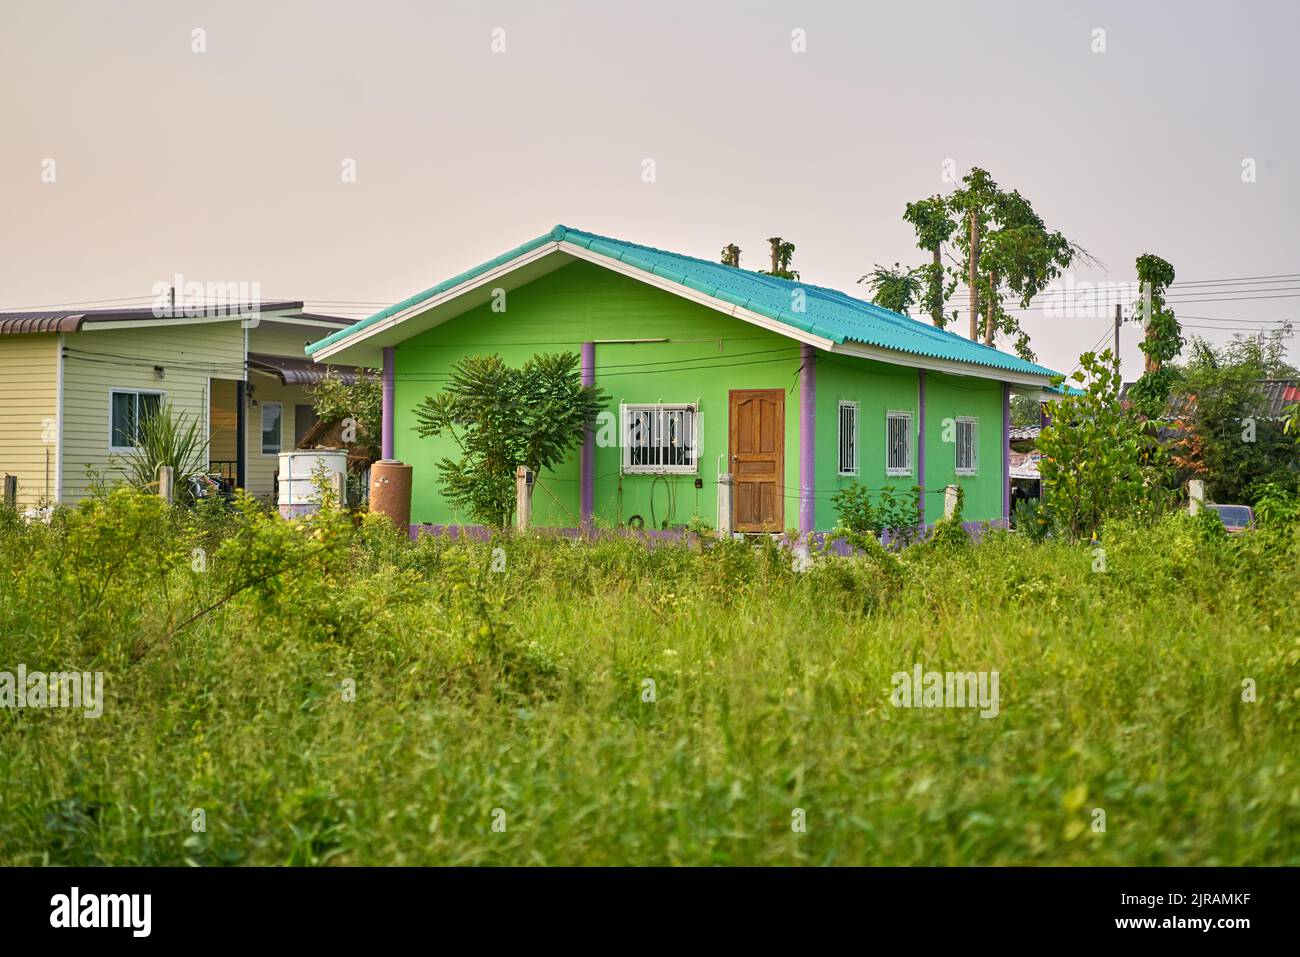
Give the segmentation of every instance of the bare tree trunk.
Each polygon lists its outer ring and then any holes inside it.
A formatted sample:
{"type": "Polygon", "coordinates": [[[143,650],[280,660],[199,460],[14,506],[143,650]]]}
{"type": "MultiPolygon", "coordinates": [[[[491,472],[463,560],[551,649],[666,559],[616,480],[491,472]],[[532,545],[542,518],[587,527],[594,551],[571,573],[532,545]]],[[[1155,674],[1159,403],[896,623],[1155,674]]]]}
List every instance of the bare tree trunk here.
{"type": "Polygon", "coordinates": [[[980,236],[979,232],[978,211],[973,208],[970,213],[970,221],[969,225],[970,235],[969,266],[968,286],[969,292],[969,338],[973,340],[979,340],[978,276],[979,244],[980,236]]]}
{"type": "Polygon", "coordinates": [[[995,293],[998,283],[998,277],[996,273],[990,273],[988,299],[986,306],[986,316],[984,338],[985,345],[993,346],[995,337],[995,304],[996,298],[995,293]]]}
{"type": "Polygon", "coordinates": [[[943,326],[943,277],[940,244],[936,244],[932,251],[933,257],[933,271],[931,279],[931,316],[933,324],[937,327],[943,326]]]}
{"type": "MultiPolygon", "coordinates": [[[[1144,364],[1144,371],[1149,375],[1160,371],[1160,364],[1154,357],[1151,352],[1144,350],[1145,357],[1144,364]]],[[[1145,333],[1144,339],[1149,345],[1156,338],[1154,329],[1148,316],[1148,324],[1145,333]]]]}

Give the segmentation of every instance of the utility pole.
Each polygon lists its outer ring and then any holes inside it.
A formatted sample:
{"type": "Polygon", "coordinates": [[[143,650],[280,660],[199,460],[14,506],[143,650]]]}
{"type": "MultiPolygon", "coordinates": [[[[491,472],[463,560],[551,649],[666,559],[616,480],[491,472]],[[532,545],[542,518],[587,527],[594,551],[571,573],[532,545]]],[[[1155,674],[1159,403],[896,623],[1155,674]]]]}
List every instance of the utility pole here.
{"type": "Polygon", "coordinates": [[[1115,361],[1118,367],[1120,360],[1120,331],[1122,320],[1122,306],[1117,302],[1115,306],[1114,323],[1114,351],[1115,361]]]}

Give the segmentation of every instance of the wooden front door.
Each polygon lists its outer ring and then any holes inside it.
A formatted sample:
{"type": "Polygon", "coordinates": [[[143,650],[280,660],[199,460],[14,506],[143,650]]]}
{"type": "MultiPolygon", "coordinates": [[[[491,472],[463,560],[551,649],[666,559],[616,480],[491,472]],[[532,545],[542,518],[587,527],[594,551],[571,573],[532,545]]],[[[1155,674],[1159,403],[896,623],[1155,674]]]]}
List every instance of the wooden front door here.
{"type": "Polygon", "coordinates": [[[730,390],[729,461],[733,479],[733,529],[742,532],[779,532],[783,530],[784,438],[785,434],[784,390],[730,390]]]}

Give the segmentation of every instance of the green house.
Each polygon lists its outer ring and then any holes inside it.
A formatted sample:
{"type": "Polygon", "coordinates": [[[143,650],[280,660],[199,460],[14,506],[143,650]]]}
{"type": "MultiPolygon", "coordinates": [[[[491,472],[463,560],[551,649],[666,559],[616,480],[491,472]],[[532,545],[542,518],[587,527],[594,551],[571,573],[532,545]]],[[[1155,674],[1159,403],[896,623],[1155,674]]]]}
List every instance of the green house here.
{"type": "Polygon", "coordinates": [[[965,487],[964,517],[972,522],[1004,523],[1008,515],[1009,401],[1014,392],[1040,397],[1056,372],[843,293],[556,225],[550,232],[307,347],[315,361],[384,369],[384,458],[413,466],[412,524],[437,528],[469,523],[440,493],[434,463],[457,452],[451,443],[417,436],[413,409],[435,391],[461,356],[496,353],[512,365],[540,352],[579,352],[584,380],[602,387],[609,404],[580,450],[561,466],[538,476],[533,498],[533,524],[561,528],[595,527],[672,528],[698,517],[715,526],[726,523],[718,502],[730,500],[731,527],[740,532],[825,531],[835,526],[834,493],[853,482],[904,493],[919,486],[927,524],[942,517],[944,486],[965,487]]]}

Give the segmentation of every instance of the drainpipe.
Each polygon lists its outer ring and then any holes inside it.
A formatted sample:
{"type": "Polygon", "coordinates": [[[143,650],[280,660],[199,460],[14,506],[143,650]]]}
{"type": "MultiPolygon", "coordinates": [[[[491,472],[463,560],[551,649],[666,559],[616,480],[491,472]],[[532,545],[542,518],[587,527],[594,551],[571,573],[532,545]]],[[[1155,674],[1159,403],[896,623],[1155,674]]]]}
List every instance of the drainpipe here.
{"type": "Polygon", "coordinates": [[[382,349],[382,417],[381,440],[381,458],[391,461],[395,459],[394,424],[395,394],[395,347],[389,346],[382,349]]]}
{"type": "Polygon", "coordinates": [[[918,494],[918,508],[920,525],[925,526],[926,517],[925,479],[926,457],[926,370],[922,369],[918,371],[918,428],[917,451],[917,483],[921,490],[918,494]]]}
{"type": "MultiPolygon", "coordinates": [[[[583,533],[589,532],[593,525],[594,501],[595,431],[591,428],[586,429],[580,457],[580,516],[583,533]]],[[[595,342],[589,341],[583,343],[581,349],[581,385],[592,387],[595,383],[595,342]]]]}
{"type": "Polygon", "coordinates": [[[801,536],[806,540],[814,529],[815,514],[814,510],[815,464],[815,347],[806,343],[801,345],[801,365],[799,377],[800,393],[800,473],[799,528],[801,536]]]}

